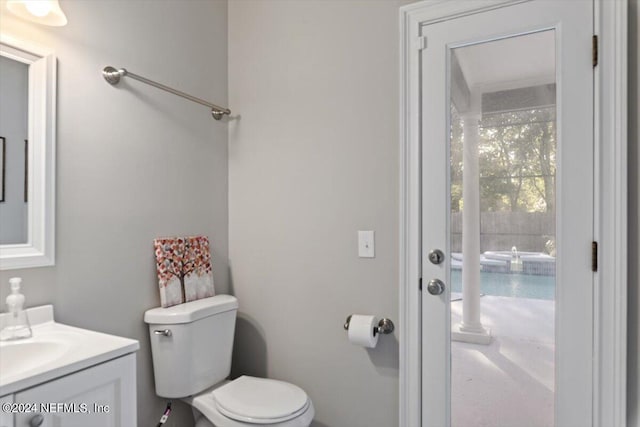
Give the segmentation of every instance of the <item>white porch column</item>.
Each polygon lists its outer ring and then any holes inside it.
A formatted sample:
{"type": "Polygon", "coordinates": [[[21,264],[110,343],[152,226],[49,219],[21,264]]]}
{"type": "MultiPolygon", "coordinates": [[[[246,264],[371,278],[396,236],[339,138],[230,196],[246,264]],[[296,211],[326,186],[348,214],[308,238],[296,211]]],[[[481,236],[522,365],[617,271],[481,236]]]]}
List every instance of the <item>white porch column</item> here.
{"type": "Polygon", "coordinates": [[[480,214],[479,165],[478,143],[479,139],[479,114],[463,114],[461,118],[463,125],[463,183],[462,196],[463,200],[462,249],[463,258],[462,277],[462,290],[463,318],[460,324],[452,328],[452,339],[460,341],[482,344],[488,344],[491,340],[490,330],[483,327],[480,320],[480,214]]]}

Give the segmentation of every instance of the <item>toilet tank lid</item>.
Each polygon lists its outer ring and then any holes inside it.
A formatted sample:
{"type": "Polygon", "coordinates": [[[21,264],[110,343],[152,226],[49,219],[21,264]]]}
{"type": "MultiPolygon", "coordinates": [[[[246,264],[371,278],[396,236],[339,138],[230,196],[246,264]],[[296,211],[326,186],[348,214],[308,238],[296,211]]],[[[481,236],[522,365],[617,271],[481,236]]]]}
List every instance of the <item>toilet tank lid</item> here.
{"type": "Polygon", "coordinates": [[[144,321],[149,324],[177,324],[188,323],[217,314],[238,309],[238,304],[237,299],[230,295],[218,295],[214,296],[165,308],[161,307],[151,309],[146,311],[144,317],[144,321]]]}

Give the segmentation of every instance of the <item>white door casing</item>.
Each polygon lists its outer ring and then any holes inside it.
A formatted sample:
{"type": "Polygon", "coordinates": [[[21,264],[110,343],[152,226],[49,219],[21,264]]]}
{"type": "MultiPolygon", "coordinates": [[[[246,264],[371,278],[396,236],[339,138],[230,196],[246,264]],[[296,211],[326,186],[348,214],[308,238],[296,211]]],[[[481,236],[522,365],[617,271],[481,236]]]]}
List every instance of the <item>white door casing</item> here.
{"type": "MultiPolygon", "coordinates": [[[[448,214],[446,194],[446,117],[443,113],[448,94],[443,89],[437,103],[422,102],[425,91],[446,87],[441,68],[427,69],[433,60],[425,59],[425,51],[443,48],[437,57],[444,61],[444,47],[438,44],[438,36],[428,35],[424,51],[423,31],[431,22],[431,30],[443,22],[482,12],[466,20],[466,24],[447,41],[462,44],[482,36],[486,38],[556,27],[558,44],[559,103],[578,90],[562,74],[591,54],[590,45],[583,50],[576,38],[579,34],[589,42],[592,31],[590,19],[571,33],[563,32],[569,24],[548,14],[554,12],[548,7],[537,8],[533,3],[497,1],[447,2],[431,1],[408,6],[401,10],[401,161],[401,287],[400,310],[403,322],[401,348],[400,426],[421,426],[421,419],[429,420],[429,425],[448,425],[449,330],[448,297],[441,298],[420,294],[419,280],[437,277],[446,281],[446,267],[421,264],[421,253],[435,247],[446,248],[446,233],[440,232],[435,238],[424,224],[446,224],[448,214]],[[431,173],[440,166],[440,180],[438,185],[429,185],[433,179],[422,182],[422,189],[430,202],[421,212],[421,179],[425,179],[427,166],[431,173]],[[420,130],[422,126],[426,133],[440,135],[442,144],[429,145],[427,154],[420,130]],[[482,27],[492,20],[491,15],[500,17],[482,34],[482,27]],[[423,342],[423,331],[429,326],[429,342],[423,342]],[[441,159],[426,165],[421,163],[421,159],[441,159]],[[514,10],[516,15],[528,19],[508,19],[514,10]],[[429,247],[422,247],[421,232],[429,247]],[[476,27],[473,21],[486,22],[476,27]],[[430,77],[420,82],[425,72],[430,77]],[[423,94],[418,91],[422,82],[423,94]]],[[[624,157],[626,148],[625,127],[625,82],[626,4],[622,2],[595,2],[595,32],[606,39],[601,45],[600,64],[595,69],[594,131],[585,137],[595,136],[595,147],[579,162],[570,163],[559,180],[558,194],[570,221],[558,222],[559,240],[567,242],[571,233],[580,236],[580,231],[593,222],[592,234],[582,237],[575,251],[565,250],[564,266],[558,271],[558,281],[566,280],[578,270],[590,267],[589,249],[591,240],[607,239],[609,252],[600,252],[599,261],[600,267],[586,293],[558,294],[559,307],[569,297],[579,299],[565,305],[579,309],[559,310],[557,340],[560,346],[557,361],[557,425],[623,425],[625,408],[624,393],[625,376],[626,278],[625,226],[626,200],[624,157]],[[586,207],[591,213],[577,221],[571,211],[573,195],[569,190],[595,171],[594,196],[596,208],[586,207]],[[614,204],[602,205],[603,199],[613,199],[614,204]],[[573,388],[570,383],[580,378],[578,387],[573,388]],[[581,353],[586,349],[593,357],[581,353]]],[[[570,123],[587,103],[583,100],[582,104],[568,110],[559,104],[560,138],[568,140],[561,123],[570,123]]],[[[591,273],[582,272],[582,279],[591,282],[591,273]]],[[[572,12],[566,19],[580,19],[572,12]]],[[[593,205],[587,193],[588,205],[593,205]]]]}

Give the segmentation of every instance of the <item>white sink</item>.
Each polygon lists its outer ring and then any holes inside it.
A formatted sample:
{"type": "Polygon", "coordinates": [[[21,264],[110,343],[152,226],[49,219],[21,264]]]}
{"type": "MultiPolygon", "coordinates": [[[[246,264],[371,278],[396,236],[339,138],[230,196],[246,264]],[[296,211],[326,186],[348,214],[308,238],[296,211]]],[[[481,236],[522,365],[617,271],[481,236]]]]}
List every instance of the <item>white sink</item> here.
{"type": "Polygon", "coordinates": [[[22,374],[27,371],[35,369],[43,365],[56,360],[64,355],[69,349],[69,343],[54,341],[39,341],[32,339],[16,341],[8,343],[0,343],[0,372],[5,373],[12,376],[22,374]]]}
{"type": "MultiPolygon", "coordinates": [[[[28,311],[33,334],[32,338],[9,341],[0,341],[0,397],[14,392],[103,362],[139,350],[139,343],[134,340],[64,325],[53,321],[53,307],[49,305],[30,309],[28,311]]],[[[3,323],[5,314],[0,314],[0,328],[3,323]]]]}

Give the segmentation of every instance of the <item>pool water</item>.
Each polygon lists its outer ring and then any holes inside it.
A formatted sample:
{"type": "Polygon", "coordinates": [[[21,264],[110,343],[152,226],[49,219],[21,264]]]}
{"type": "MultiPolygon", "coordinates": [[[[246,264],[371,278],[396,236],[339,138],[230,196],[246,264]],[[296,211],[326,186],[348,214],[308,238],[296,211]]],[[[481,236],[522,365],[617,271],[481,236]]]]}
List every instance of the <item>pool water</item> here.
{"type": "MultiPolygon", "coordinates": [[[[543,276],[523,274],[495,273],[481,272],[481,293],[487,295],[537,299],[550,300],[555,300],[555,276],[543,276]]],[[[452,292],[462,292],[462,274],[460,270],[451,270],[452,292]]]]}

